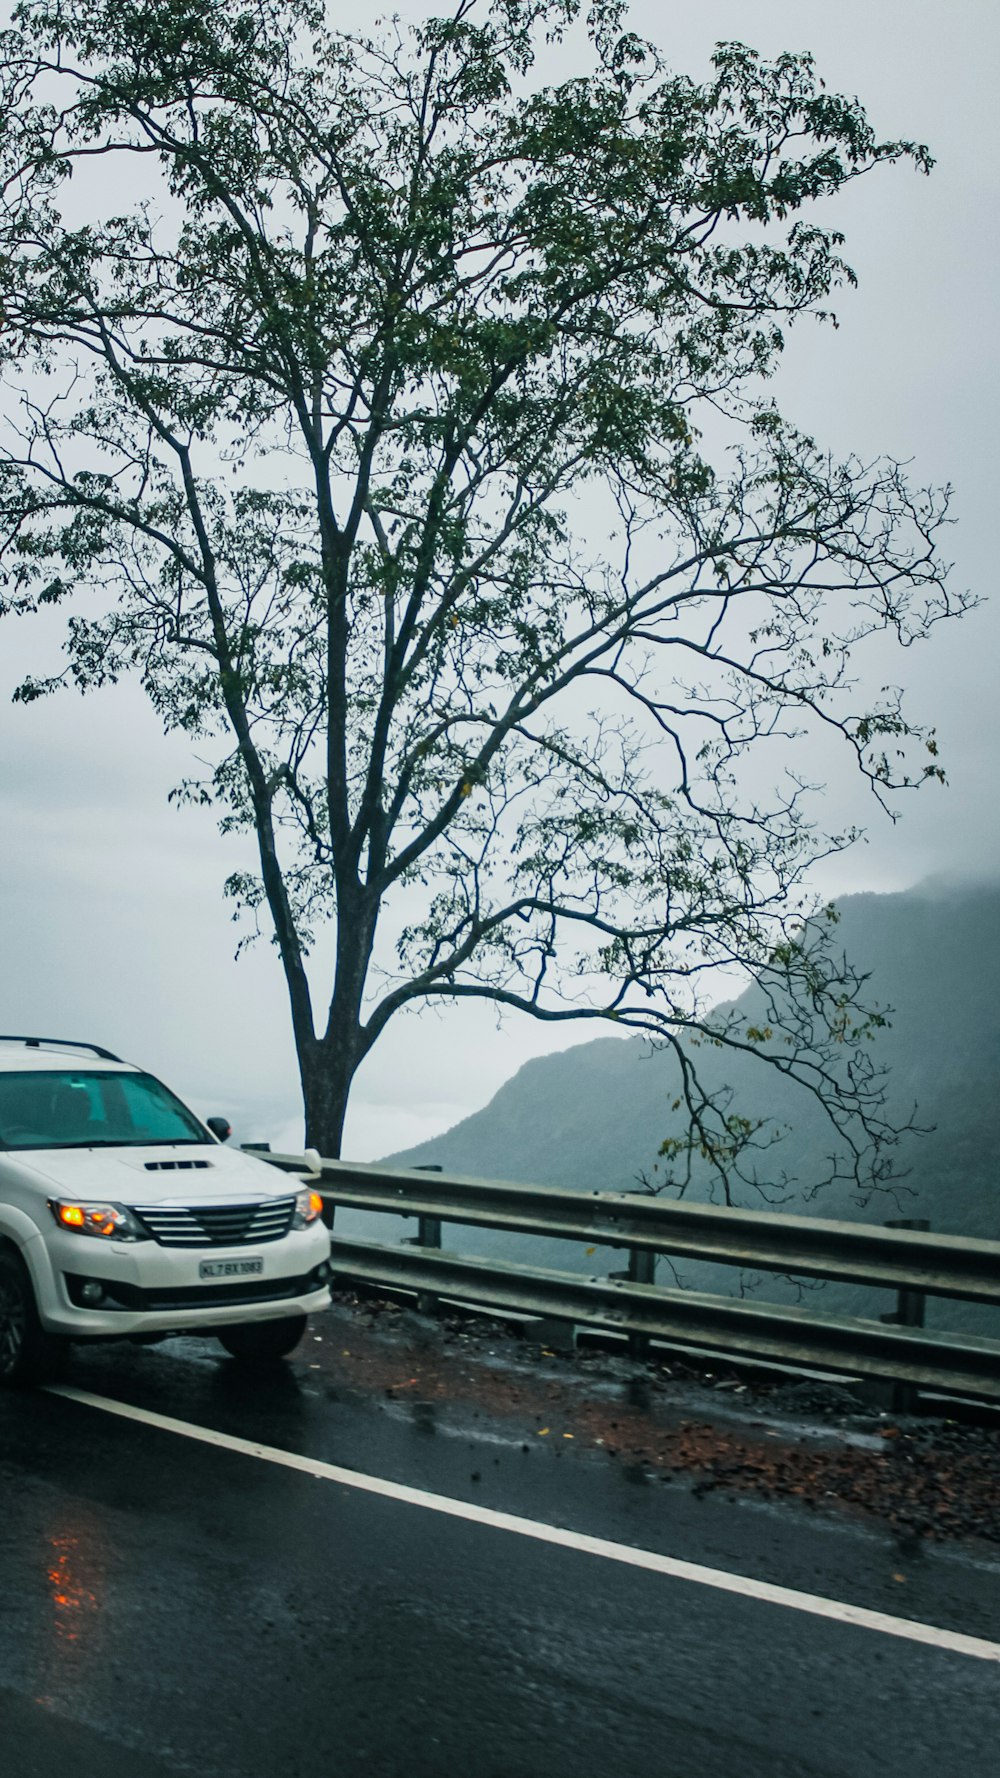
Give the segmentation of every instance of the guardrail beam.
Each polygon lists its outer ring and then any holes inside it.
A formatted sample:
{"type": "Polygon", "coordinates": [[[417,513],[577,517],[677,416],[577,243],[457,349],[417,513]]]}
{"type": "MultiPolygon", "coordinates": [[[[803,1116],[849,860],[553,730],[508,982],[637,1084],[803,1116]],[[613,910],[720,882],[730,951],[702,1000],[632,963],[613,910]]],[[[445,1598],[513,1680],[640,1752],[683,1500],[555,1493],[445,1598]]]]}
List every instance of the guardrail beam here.
{"type": "MultiPolygon", "coordinates": [[[[683,1258],[941,1296],[1000,1307],[1000,1242],[896,1228],[656,1199],[642,1194],[580,1192],[401,1170],[325,1160],[313,1177],[335,1205],[407,1215],[432,1216],[460,1224],[568,1239],[594,1246],[642,1248],[683,1258]]],[[[270,1154],[260,1157],[290,1172],[309,1171],[303,1156],[270,1154]]]]}
{"type": "Polygon", "coordinates": [[[313,1180],[328,1204],[418,1217],[418,1242],[396,1247],[334,1240],[335,1268],[345,1280],[415,1290],[421,1305],[432,1305],[440,1293],[472,1304],[627,1332],[635,1356],[646,1353],[650,1337],[685,1346],[894,1380],[898,1402],[912,1405],[913,1390],[925,1387],[1000,1401],[1000,1342],[928,1332],[922,1325],[925,1294],[1000,1306],[1000,1242],[934,1234],[909,1222],[876,1227],[831,1220],[661,1200],[638,1194],[570,1191],[410,1170],[398,1170],[268,1152],[261,1159],[313,1180]],[[843,1319],[742,1299],[658,1288],[653,1283],[656,1253],[782,1273],[838,1280],[899,1292],[892,1326],[861,1318],[843,1319]],[[629,1249],[628,1272],[593,1279],[440,1252],[444,1221],[629,1249]]]}
{"type": "Polygon", "coordinates": [[[337,1240],[332,1248],[335,1274],[346,1281],[417,1291],[430,1289],[457,1302],[537,1316],[556,1315],[583,1325],[657,1338],[675,1346],[715,1351],[737,1358],[769,1359],[859,1377],[882,1377],[928,1389],[1000,1401],[1000,1342],[890,1326],[857,1318],[821,1317],[802,1309],[526,1267],[416,1248],[337,1240]]]}

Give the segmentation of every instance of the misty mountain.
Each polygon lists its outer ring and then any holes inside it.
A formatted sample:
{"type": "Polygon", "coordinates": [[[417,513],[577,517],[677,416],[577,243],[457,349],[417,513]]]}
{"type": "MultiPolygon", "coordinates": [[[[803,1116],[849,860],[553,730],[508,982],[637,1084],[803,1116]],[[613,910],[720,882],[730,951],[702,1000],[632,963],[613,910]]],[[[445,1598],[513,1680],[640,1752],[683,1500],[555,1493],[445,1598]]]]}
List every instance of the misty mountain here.
{"type": "MultiPolygon", "coordinates": [[[[831,1133],[821,1110],[753,1057],[703,1050],[698,1063],[706,1082],[733,1088],[735,1109],[791,1127],[763,1163],[799,1181],[779,1207],[814,1215],[878,1222],[901,1216],[926,1216],[934,1230],[998,1238],[1000,1228],[1000,885],[957,886],[932,881],[906,893],[845,897],[837,937],[853,964],[871,973],[865,997],[892,1009],[890,1026],[874,1038],[876,1059],[890,1070],[890,1105],[899,1123],[912,1113],[930,1133],[903,1137],[899,1165],[905,1172],[893,1197],[877,1191],[865,1205],[847,1181],[812,1189],[825,1173],[831,1133]]],[[[388,1158],[386,1165],[439,1165],[449,1172],[567,1187],[635,1190],[642,1177],[653,1178],[660,1143],[677,1128],[670,1107],[678,1086],[674,1057],[639,1037],[599,1039],[529,1062],[479,1111],[428,1143],[388,1158]]],[[[580,1247],[450,1228],[447,1243],[463,1251],[498,1252],[539,1264],[597,1271],[607,1257],[582,1259],[580,1247]]],[[[682,1281],[696,1288],[734,1288],[731,1269],[684,1265],[682,1281]]],[[[863,1303],[848,1287],[826,1286],[822,1307],[877,1313],[867,1292],[863,1303]]],[[[751,1022],[758,990],[751,986],[734,1005],[751,1022]]],[[[760,1294],[788,1298],[788,1285],[768,1279],[760,1294]]],[[[751,1187],[743,1186],[738,1199],[749,1207],[765,1207],[751,1187]]],[[[688,1194],[703,1200],[713,1192],[707,1177],[688,1194]]]]}

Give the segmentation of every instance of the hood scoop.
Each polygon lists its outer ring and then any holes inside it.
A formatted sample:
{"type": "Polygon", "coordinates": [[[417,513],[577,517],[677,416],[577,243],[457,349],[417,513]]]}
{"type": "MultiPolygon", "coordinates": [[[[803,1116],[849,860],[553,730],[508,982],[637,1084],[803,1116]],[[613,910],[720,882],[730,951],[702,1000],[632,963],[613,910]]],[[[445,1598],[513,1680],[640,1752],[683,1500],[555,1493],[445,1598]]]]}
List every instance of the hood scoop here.
{"type": "Polygon", "coordinates": [[[168,1160],[148,1161],[144,1163],[145,1170],[150,1171],[205,1170],[211,1168],[215,1163],[204,1159],[170,1159],[168,1160]]]}

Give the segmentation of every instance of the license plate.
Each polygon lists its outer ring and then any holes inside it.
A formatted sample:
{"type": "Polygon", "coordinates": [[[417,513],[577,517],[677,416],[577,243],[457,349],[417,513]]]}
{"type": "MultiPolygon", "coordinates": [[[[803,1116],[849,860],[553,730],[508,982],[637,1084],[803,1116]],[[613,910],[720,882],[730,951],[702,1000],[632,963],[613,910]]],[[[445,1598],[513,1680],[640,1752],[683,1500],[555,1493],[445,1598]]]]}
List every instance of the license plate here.
{"type": "Polygon", "coordinates": [[[259,1257],[250,1259],[224,1260],[204,1260],[199,1263],[199,1279],[217,1279],[238,1278],[263,1274],[263,1259],[259,1257]]]}

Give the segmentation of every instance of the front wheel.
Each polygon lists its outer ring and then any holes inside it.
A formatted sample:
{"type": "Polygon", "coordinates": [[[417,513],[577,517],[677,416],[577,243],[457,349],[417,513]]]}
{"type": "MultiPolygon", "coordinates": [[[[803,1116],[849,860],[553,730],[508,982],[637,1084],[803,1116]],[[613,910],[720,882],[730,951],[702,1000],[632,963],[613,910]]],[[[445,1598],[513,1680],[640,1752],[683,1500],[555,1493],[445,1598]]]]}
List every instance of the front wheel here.
{"type": "Polygon", "coordinates": [[[65,1349],[65,1342],[43,1330],[39,1318],[30,1276],[23,1261],[14,1250],[0,1248],[0,1386],[14,1387],[44,1380],[57,1370],[65,1349]]]}
{"type": "Polygon", "coordinates": [[[287,1356],[300,1342],[307,1324],[307,1315],[301,1314],[272,1320],[234,1325],[219,1332],[218,1337],[225,1350],[235,1359],[246,1362],[277,1360],[287,1356]]]}

